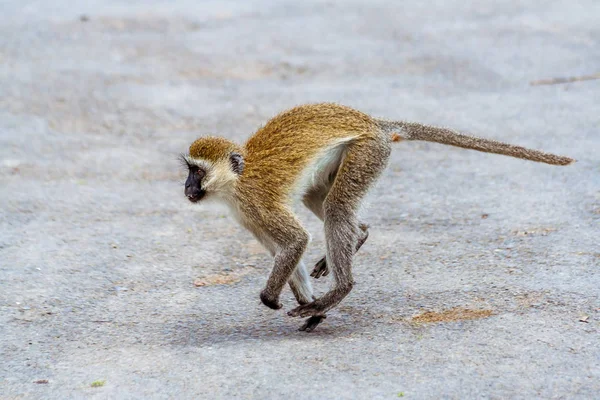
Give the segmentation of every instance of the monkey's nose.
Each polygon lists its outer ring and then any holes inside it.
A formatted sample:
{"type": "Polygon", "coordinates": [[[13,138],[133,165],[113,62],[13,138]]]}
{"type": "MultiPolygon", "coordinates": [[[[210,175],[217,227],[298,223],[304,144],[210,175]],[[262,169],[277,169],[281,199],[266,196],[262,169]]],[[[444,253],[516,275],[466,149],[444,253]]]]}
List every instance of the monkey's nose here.
{"type": "Polygon", "coordinates": [[[203,190],[186,190],[185,194],[189,201],[194,202],[196,202],[203,198],[205,193],[203,190]]]}

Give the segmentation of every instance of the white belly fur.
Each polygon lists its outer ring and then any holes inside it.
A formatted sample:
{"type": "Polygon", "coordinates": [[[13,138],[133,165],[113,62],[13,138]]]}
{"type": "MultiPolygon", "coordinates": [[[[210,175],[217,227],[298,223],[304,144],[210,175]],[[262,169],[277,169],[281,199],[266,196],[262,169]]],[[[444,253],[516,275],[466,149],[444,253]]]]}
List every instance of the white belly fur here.
{"type": "Polygon", "coordinates": [[[339,167],[344,156],[348,143],[354,139],[353,137],[347,137],[339,140],[318,154],[307,167],[303,172],[294,191],[295,197],[304,195],[310,188],[318,188],[330,186],[329,178],[339,167]]]}

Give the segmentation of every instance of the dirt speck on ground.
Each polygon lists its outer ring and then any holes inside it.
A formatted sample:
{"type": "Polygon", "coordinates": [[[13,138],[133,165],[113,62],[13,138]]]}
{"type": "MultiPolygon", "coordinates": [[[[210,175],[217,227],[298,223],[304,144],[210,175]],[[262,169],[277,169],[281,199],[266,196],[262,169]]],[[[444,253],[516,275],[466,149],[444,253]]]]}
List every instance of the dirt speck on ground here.
{"type": "Polygon", "coordinates": [[[238,282],[245,276],[255,271],[256,271],[254,267],[249,266],[241,267],[234,270],[225,271],[196,278],[193,283],[196,287],[208,286],[217,285],[230,285],[238,282]]]}
{"type": "Polygon", "coordinates": [[[428,311],[415,316],[411,318],[411,322],[422,324],[430,323],[453,322],[471,320],[486,318],[493,315],[493,310],[477,310],[457,307],[447,310],[437,312],[435,311],[428,311]]]}

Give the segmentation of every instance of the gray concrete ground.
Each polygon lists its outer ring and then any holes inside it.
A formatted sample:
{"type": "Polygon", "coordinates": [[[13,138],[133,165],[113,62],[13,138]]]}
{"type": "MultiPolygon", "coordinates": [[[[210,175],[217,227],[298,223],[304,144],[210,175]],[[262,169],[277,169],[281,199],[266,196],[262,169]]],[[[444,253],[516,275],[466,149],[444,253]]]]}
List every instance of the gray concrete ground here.
{"type": "MultiPolygon", "coordinates": [[[[600,80],[551,85],[529,85],[533,80],[600,73],[600,1],[468,2],[455,0],[428,2],[362,1],[89,1],[81,2],[4,0],[0,9],[0,399],[141,398],[417,398],[598,398],[600,389],[600,252],[598,241],[600,218],[600,80]],[[198,135],[214,132],[241,141],[276,112],[299,103],[334,100],[382,117],[416,120],[572,156],[580,161],[571,167],[556,167],[431,144],[397,143],[389,167],[370,197],[364,216],[372,224],[371,237],[355,259],[355,290],[312,335],[295,331],[302,323],[284,313],[295,305],[289,290],[284,293],[285,310],[274,312],[259,304],[258,297],[271,263],[256,241],[218,209],[191,207],[182,196],[183,175],[174,158],[198,135]]],[[[316,218],[299,210],[314,238],[306,257],[311,264],[324,252],[323,236],[316,218]]],[[[328,280],[315,282],[319,294],[327,290],[328,280]]]]}

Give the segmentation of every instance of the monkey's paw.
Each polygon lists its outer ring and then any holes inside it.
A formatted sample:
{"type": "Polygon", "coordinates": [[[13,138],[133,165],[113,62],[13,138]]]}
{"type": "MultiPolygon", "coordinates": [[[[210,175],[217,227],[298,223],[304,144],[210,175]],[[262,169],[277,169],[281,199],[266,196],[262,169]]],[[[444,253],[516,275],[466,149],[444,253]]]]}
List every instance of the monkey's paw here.
{"type": "Polygon", "coordinates": [[[296,317],[326,317],[321,304],[317,300],[310,303],[303,305],[301,305],[291,310],[287,313],[289,316],[296,317]]]}
{"type": "Polygon", "coordinates": [[[315,278],[316,279],[320,278],[322,276],[326,276],[329,274],[329,270],[327,266],[326,259],[326,257],[323,257],[322,259],[317,262],[310,276],[315,278]]]}
{"type": "Polygon", "coordinates": [[[266,292],[266,290],[263,290],[260,295],[260,298],[263,304],[272,309],[276,310],[282,308],[282,304],[279,301],[279,300],[278,296],[273,297],[266,292]]]}
{"type": "Polygon", "coordinates": [[[324,315],[322,316],[313,316],[309,317],[303,325],[303,326],[299,328],[299,331],[311,332],[312,331],[327,317],[324,315]]]}

